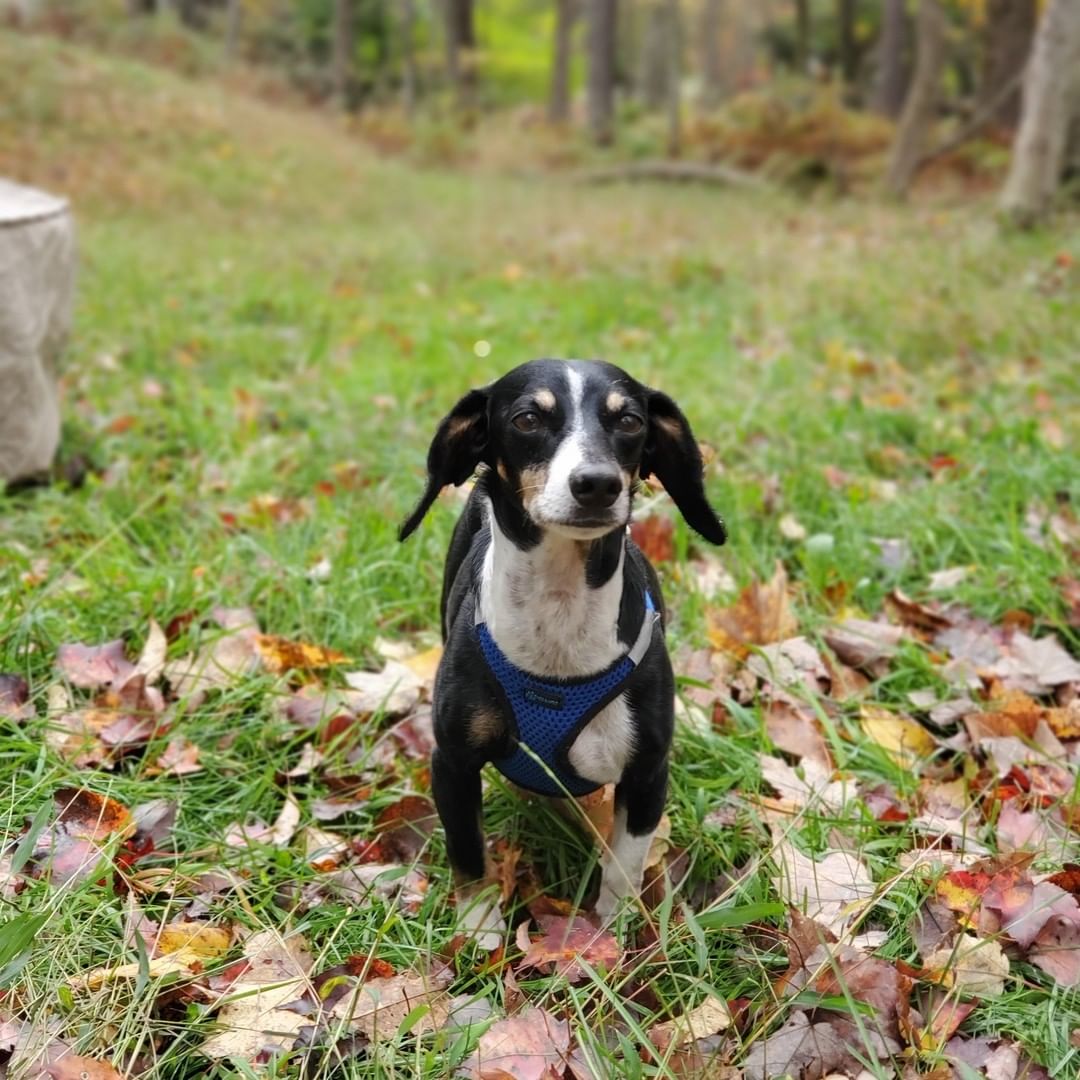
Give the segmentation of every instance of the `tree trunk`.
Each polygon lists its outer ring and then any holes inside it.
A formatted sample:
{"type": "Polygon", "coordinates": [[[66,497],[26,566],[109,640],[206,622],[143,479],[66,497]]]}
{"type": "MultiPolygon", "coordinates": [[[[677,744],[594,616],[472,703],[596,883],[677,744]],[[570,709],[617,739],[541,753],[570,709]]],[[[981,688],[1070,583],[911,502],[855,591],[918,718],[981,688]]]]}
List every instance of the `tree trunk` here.
{"type": "Polygon", "coordinates": [[[945,58],[945,17],[938,0],[921,0],[917,26],[917,56],[915,72],[891,151],[886,181],[887,189],[897,197],[905,196],[922,156],[927,134],[937,107],[940,81],[945,58]]]}
{"type": "Polygon", "coordinates": [[[677,157],[681,154],[682,140],[682,113],[681,90],[682,60],[682,36],[680,0],[666,0],[667,14],[667,116],[668,120],[667,151],[669,157],[677,157]]]}
{"type": "Polygon", "coordinates": [[[1040,20],[1024,77],[1020,126],[1014,144],[1009,174],[1001,195],[1001,208],[1018,224],[1029,226],[1045,215],[1058,188],[1063,169],[1074,68],[1080,59],[1080,2],[1076,0],[1049,0],[1040,20]]]}
{"type": "MultiPolygon", "coordinates": [[[[1016,81],[1028,59],[1037,22],[1037,0],[988,0],[986,11],[986,27],[984,41],[984,53],[977,107],[984,107],[998,97],[1006,86],[1016,81]]],[[[1020,116],[1020,90],[1018,84],[1015,92],[1009,93],[1001,103],[993,109],[989,122],[1015,128],[1020,116]]]]}
{"type": "Polygon", "coordinates": [[[900,115],[904,105],[909,73],[906,57],[908,32],[908,23],[905,0],[885,0],[882,18],[882,25],[877,47],[877,67],[870,106],[874,111],[894,119],[900,115]]]}
{"type": "Polygon", "coordinates": [[[443,6],[447,71],[448,79],[459,107],[466,107],[471,104],[473,87],[475,82],[471,53],[476,44],[474,28],[472,0],[442,0],[443,6]]]}
{"type": "Polygon", "coordinates": [[[796,65],[800,74],[807,75],[811,54],[811,39],[810,0],[796,0],[796,65]]]}
{"type": "Polygon", "coordinates": [[[418,80],[414,40],[415,14],[415,0],[399,0],[399,9],[402,63],[402,106],[407,116],[411,118],[415,112],[418,93],[418,80]]]}
{"type": "Polygon", "coordinates": [[[721,51],[721,42],[724,0],[703,0],[700,23],[701,47],[702,101],[706,108],[715,108],[725,98],[727,89],[721,51]]]}
{"type": "Polygon", "coordinates": [[[837,0],[837,33],[839,66],[844,83],[850,86],[854,85],[857,74],[858,60],[855,37],[855,0],[837,0]]]}
{"type": "Polygon", "coordinates": [[[614,100],[616,65],[616,31],[618,8],[617,0],[588,0],[588,65],[587,98],[588,125],[592,140],[597,145],[610,145],[614,139],[614,100]]]}
{"type": "Polygon", "coordinates": [[[573,32],[579,9],[578,0],[556,0],[556,17],[548,111],[550,123],[557,125],[566,124],[570,118],[571,92],[571,67],[573,32]]]}
{"type": "Polygon", "coordinates": [[[243,0],[228,0],[226,15],[226,27],[225,50],[227,58],[234,59],[239,50],[243,19],[243,0]]]}
{"type": "Polygon", "coordinates": [[[337,106],[342,109],[347,109],[350,102],[354,46],[355,46],[353,0],[334,0],[332,35],[331,80],[333,95],[337,106]]]}
{"type": "Polygon", "coordinates": [[[664,107],[668,99],[668,75],[670,52],[668,39],[670,34],[668,0],[651,0],[645,11],[645,25],[641,56],[640,74],[638,80],[642,102],[647,109],[656,111],[664,107]]]}

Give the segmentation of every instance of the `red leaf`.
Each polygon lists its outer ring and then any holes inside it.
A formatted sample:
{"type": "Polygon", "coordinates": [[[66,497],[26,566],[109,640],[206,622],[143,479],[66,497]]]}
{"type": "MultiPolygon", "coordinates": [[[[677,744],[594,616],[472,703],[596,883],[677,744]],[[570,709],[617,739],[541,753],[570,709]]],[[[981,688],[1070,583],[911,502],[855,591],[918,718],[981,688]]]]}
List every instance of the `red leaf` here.
{"type": "Polygon", "coordinates": [[[669,517],[653,514],[645,518],[631,523],[631,537],[647,558],[654,563],[671,561],[675,558],[674,537],[674,523],[669,517]]]}

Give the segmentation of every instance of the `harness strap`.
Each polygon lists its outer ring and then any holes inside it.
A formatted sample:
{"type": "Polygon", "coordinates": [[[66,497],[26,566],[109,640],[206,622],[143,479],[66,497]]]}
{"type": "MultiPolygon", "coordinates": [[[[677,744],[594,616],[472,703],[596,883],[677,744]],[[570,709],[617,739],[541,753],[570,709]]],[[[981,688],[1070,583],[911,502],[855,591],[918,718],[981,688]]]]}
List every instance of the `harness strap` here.
{"type": "Polygon", "coordinates": [[[515,784],[545,795],[584,795],[602,786],[575,773],[567,754],[578,734],[593,717],[623,691],[650,648],[660,616],[649,592],[645,592],[645,614],[638,635],[630,649],[601,672],[582,678],[555,679],[537,676],[514,665],[498,646],[480,615],[479,603],[475,603],[475,628],[482,657],[495,679],[514,722],[517,745],[511,754],[494,762],[497,768],[515,784]]]}

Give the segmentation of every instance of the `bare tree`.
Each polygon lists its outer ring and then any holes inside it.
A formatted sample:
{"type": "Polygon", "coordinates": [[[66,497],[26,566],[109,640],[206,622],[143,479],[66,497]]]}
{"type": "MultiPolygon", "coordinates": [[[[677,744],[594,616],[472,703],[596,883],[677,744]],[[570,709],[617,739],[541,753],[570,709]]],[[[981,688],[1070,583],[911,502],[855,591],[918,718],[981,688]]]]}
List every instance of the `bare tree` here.
{"type": "Polygon", "coordinates": [[[670,53],[668,38],[670,33],[669,20],[670,13],[667,0],[650,0],[645,9],[645,26],[640,58],[640,73],[637,81],[643,103],[648,109],[659,110],[666,104],[668,97],[668,84],[670,53]]]}
{"type": "Polygon", "coordinates": [[[682,145],[682,104],[681,97],[682,53],[682,33],[680,0],[666,0],[667,16],[667,113],[668,120],[667,151],[669,156],[676,157],[680,154],[682,145]]]}
{"type": "Polygon", "coordinates": [[[442,0],[443,7],[447,73],[449,81],[459,106],[464,107],[471,103],[475,80],[471,54],[476,45],[472,0],[442,0]]]}
{"type": "Polygon", "coordinates": [[[920,0],[917,27],[917,56],[915,72],[891,151],[886,180],[887,189],[898,198],[906,193],[922,159],[924,144],[938,104],[939,89],[945,57],[945,37],[946,21],[939,0],[920,0]]]}
{"type": "Polygon", "coordinates": [[[239,49],[240,40],[243,22],[243,0],[227,0],[225,48],[226,56],[231,59],[235,57],[239,49]]]}
{"type": "Polygon", "coordinates": [[[1046,214],[1060,183],[1064,162],[1072,91],[1080,57],[1080,2],[1076,0],[1049,0],[1040,19],[1023,84],[1021,122],[1014,144],[1009,173],[1001,195],[1001,207],[1016,223],[1027,226],[1033,224],[1046,214]]]}
{"type": "Polygon", "coordinates": [[[877,66],[871,98],[871,108],[878,113],[893,118],[898,117],[903,109],[909,74],[906,56],[908,33],[908,19],[905,0],[884,0],[881,29],[877,45],[877,66]]]}
{"type": "Polygon", "coordinates": [[[587,47],[588,59],[587,102],[588,124],[592,141],[598,145],[608,145],[614,140],[614,107],[616,64],[616,33],[618,9],[618,0],[588,0],[588,38],[587,47]]]}
{"type": "Polygon", "coordinates": [[[989,107],[990,115],[989,122],[1015,127],[1020,116],[1020,85],[1022,73],[1030,52],[1037,22],[1038,8],[1036,0],[988,0],[986,10],[986,25],[984,39],[984,53],[977,105],[980,109],[989,107]]]}
{"type": "Polygon", "coordinates": [[[556,12],[551,78],[548,107],[548,116],[551,123],[559,125],[566,123],[570,117],[570,89],[573,31],[579,12],[579,0],[555,0],[556,12]]]}
{"type": "Polygon", "coordinates": [[[332,35],[331,82],[335,101],[340,108],[345,109],[349,105],[352,82],[355,39],[353,0],[334,0],[332,35]]]}
{"type": "Polygon", "coordinates": [[[727,88],[721,53],[721,40],[724,0],[704,0],[702,5],[699,28],[700,36],[700,58],[702,82],[702,103],[708,108],[717,106],[726,95],[727,88]]]}
{"type": "Polygon", "coordinates": [[[855,35],[855,27],[856,7],[855,0],[837,0],[837,33],[839,65],[844,82],[849,85],[854,84],[857,74],[858,58],[855,35]]]}
{"type": "Polygon", "coordinates": [[[807,74],[811,51],[811,37],[810,0],[796,0],[796,66],[801,74],[807,74]]]}

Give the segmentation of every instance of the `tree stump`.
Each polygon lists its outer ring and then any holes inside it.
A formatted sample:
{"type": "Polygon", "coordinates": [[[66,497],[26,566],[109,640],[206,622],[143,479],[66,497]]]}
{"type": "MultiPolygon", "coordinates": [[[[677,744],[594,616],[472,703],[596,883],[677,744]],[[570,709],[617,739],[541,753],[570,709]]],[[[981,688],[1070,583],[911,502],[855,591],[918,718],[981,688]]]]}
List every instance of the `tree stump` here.
{"type": "Polygon", "coordinates": [[[71,326],[75,278],[75,229],[67,201],[59,197],[0,179],[0,482],[32,478],[50,470],[59,441],[60,425],[57,363],[71,326]]]}

